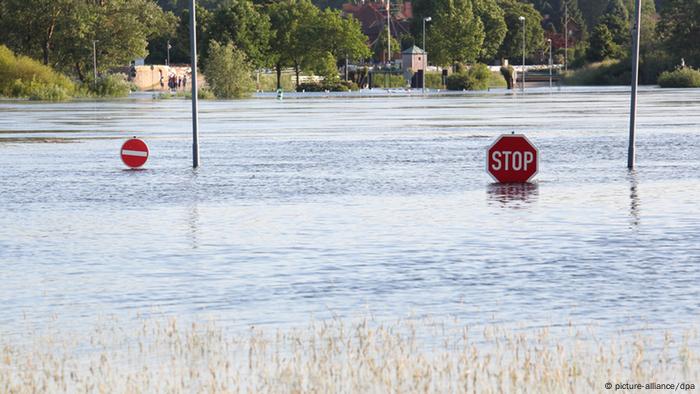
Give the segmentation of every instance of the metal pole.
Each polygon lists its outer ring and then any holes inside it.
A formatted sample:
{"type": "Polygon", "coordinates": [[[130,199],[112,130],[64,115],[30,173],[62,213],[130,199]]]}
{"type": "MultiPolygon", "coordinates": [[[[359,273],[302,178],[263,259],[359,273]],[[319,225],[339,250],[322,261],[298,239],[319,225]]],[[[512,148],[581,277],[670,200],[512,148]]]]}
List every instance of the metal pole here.
{"type": "Polygon", "coordinates": [[[97,87],[97,78],[96,59],[96,44],[98,41],[99,40],[94,40],[92,41],[93,45],[93,62],[94,78],[94,82],[95,90],[97,87]]]}
{"type": "Polygon", "coordinates": [[[425,30],[426,22],[429,22],[433,19],[430,17],[424,17],[423,20],[423,49],[424,53],[423,60],[423,64],[422,69],[423,67],[422,78],[422,93],[425,94],[425,75],[427,71],[427,62],[426,39],[426,34],[425,30]]]}
{"type": "Polygon", "coordinates": [[[170,48],[171,50],[170,40],[168,40],[167,43],[167,65],[169,68],[170,64],[170,48]]]}
{"type": "Polygon", "coordinates": [[[199,154],[198,131],[198,101],[197,78],[197,58],[196,35],[196,19],[195,0],[190,0],[190,36],[191,62],[192,106],[192,131],[193,143],[192,147],[193,159],[193,168],[197,168],[199,165],[199,154]]]}
{"type": "Polygon", "coordinates": [[[568,70],[568,0],[565,0],[565,18],[564,22],[565,36],[565,57],[564,61],[565,65],[565,72],[569,71],[568,70]]]}
{"type": "Polygon", "coordinates": [[[629,139],[628,156],[628,169],[633,169],[635,165],[635,140],[636,124],[637,102],[638,69],[639,67],[639,47],[641,24],[641,0],[636,0],[636,15],[635,26],[633,31],[632,64],[631,94],[630,113],[629,139]]]}
{"type": "Polygon", "coordinates": [[[521,16],[519,18],[522,22],[522,33],[523,37],[522,46],[522,62],[521,83],[521,91],[525,92],[524,91],[525,85],[525,17],[521,16]]]}
{"type": "Polygon", "coordinates": [[[387,46],[388,50],[387,55],[387,64],[390,64],[391,60],[391,37],[390,20],[391,16],[390,11],[390,0],[387,0],[387,46]]]}
{"type": "Polygon", "coordinates": [[[346,54],[345,61],[345,81],[348,81],[348,58],[346,54]]]}
{"type": "Polygon", "coordinates": [[[552,40],[550,39],[548,39],[549,47],[549,84],[550,90],[552,87],[552,69],[553,65],[552,50],[552,40]]]}

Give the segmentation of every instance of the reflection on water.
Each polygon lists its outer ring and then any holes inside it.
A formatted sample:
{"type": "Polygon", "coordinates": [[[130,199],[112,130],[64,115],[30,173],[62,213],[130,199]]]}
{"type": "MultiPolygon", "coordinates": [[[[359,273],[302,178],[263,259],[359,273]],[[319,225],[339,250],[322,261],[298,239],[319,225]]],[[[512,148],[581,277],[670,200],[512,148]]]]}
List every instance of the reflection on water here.
{"type": "Polygon", "coordinates": [[[539,194],[539,183],[492,183],[487,186],[487,193],[490,203],[505,207],[517,209],[523,208],[529,204],[536,202],[539,194]]]}
{"type": "Polygon", "coordinates": [[[640,202],[638,192],[638,176],[636,170],[632,170],[628,172],[627,177],[629,181],[630,185],[630,212],[631,224],[636,227],[640,224],[640,202]]]}

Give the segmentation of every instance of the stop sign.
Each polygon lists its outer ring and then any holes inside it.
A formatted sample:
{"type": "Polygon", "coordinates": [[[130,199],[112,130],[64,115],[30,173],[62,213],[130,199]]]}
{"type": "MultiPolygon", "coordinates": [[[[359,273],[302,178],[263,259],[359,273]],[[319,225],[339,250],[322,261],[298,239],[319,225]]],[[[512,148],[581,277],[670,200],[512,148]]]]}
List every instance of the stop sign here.
{"type": "Polygon", "coordinates": [[[538,150],[524,135],[518,134],[503,134],[487,149],[487,159],[486,161],[487,171],[497,182],[508,183],[528,182],[533,178],[538,171],[538,150]]]}
{"type": "Polygon", "coordinates": [[[126,141],[121,147],[120,154],[123,162],[130,168],[137,168],[143,166],[147,161],[149,154],[149,148],[143,140],[137,138],[133,138],[126,141]]]}

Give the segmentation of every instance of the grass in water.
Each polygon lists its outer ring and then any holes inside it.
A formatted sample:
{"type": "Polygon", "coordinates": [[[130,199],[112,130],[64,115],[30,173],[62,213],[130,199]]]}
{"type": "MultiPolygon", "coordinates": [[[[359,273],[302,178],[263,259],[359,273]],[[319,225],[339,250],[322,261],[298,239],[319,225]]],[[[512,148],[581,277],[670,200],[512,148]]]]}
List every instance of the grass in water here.
{"type": "Polygon", "coordinates": [[[117,393],[157,392],[327,393],[498,393],[506,392],[531,393],[609,392],[604,384],[644,383],[700,383],[699,358],[691,351],[689,343],[694,337],[689,334],[675,342],[668,334],[659,346],[651,345],[649,339],[620,337],[603,342],[571,329],[565,338],[554,338],[547,329],[514,333],[491,325],[476,332],[452,322],[408,321],[386,324],[367,321],[345,322],[337,320],[314,323],[303,329],[288,329],[269,332],[253,327],[243,334],[229,335],[214,323],[182,325],[175,320],[143,321],[141,326],[132,330],[111,322],[96,329],[89,335],[65,339],[57,334],[34,338],[32,343],[20,345],[0,341],[0,393],[66,392],[117,393]]]}

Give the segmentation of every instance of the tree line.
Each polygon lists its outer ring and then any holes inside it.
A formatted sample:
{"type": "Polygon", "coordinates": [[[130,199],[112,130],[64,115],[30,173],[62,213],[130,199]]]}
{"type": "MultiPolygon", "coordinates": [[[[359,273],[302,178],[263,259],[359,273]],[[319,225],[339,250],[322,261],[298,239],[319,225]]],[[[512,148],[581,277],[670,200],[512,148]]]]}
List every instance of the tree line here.
{"type": "MultiPolygon", "coordinates": [[[[555,63],[563,63],[565,42],[569,47],[566,57],[572,67],[611,59],[626,60],[629,51],[634,0],[413,0],[414,17],[411,34],[399,37],[394,46],[397,51],[422,40],[422,19],[429,16],[426,41],[431,63],[440,66],[477,62],[490,63],[504,58],[519,59],[522,53],[524,31],[526,55],[531,63],[546,60],[547,38],[553,41],[555,63]]],[[[173,63],[189,63],[189,13],[186,0],[0,0],[0,42],[19,54],[29,56],[83,81],[90,78],[94,42],[100,71],[124,65],[137,58],[147,57],[150,62],[163,62],[169,41],[173,63]]],[[[346,57],[354,61],[379,60],[386,41],[395,39],[380,36],[372,49],[358,21],[334,8],[340,2],[315,0],[199,0],[197,8],[200,61],[206,66],[212,44],[220,46],[233,45],[252,69],[271,68],[276,70],[278,77],[283,69],[292,68],[297,76],[306,69],[320,74],[333,74],[346,57]]],[[[673,68],[683,58],[688,65],[700,66],[700,47],[695,43],[700,37],[700,0],[644,0],[642,24],[642,81],[653,82],[660,71],[673,68]]]]}

